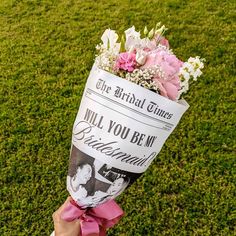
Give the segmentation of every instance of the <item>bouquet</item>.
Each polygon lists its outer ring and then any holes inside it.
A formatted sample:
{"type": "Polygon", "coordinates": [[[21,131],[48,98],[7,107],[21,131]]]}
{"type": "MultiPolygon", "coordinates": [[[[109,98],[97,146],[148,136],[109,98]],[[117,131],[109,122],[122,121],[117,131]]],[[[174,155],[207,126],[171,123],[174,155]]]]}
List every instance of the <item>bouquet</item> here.
{"type": "Polygon", "coordinates": [[[79,212],[79,217],[89,211],[96,219],[100,228],[104,229],[104,223],[99,222],[94,214],[95,209],[104,209],[111,212],[115,209],[107,209],[107,206],[145,171],[160,151],[166,140],[175,128],[184,113],[189,107],[186,101],[182,98],[189,88],[189,84],[196,80],[202,73],[203,59],[190,57],[186,62],[179,60],[170,48],[168,41],[163,35],[166,30],[165,26],[158,25],[149,31],[146,26],[142,34],[136,31],[134,26],[125,31],[121,37],[113,30],[107,28],[101,38],[102,43],[98,45],[96,58],[86,84],[78,113],[73,126],[72,141],[69,168],[67,179],[67,188],[74,201],[73,205],[77,205],[79,212]]]}

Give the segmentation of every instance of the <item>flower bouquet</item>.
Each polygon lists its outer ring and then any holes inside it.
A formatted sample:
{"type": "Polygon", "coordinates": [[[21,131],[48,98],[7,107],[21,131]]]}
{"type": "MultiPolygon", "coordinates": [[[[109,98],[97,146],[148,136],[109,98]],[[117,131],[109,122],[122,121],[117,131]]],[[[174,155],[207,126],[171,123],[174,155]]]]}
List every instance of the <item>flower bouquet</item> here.
{"type": "MultiPolygon", "coordinates": [[[[194,81],[202,74],[203,60],[198,57],[194,58],[189,58],[187,62],[183,62],[174,55],[167,40],[163,35],[166,30],[165,26],[158,25],[149,31],[145,28],[142,34],[136,31],[134,26],[125,31],[124,35],[119,38],[115,31],[107,29],[101,37],[102,41],[96,48],[98,52],[86,84],[78,113],[73,126],[72,142],[69,169],[67,179],[67,188],[74,201],[68,208],[65,219],[70,220],[80,216],[81,222],[89,222],[89,218],[98,225],[97,230],[98,235],[120,218],[121,212],[112,200],[120,194],[138,178],[148,167],[160,151],[166,140],[175,128],[188,107],[187,102],[181,97],[189,88],[189,84],[194,81]],[[116,214],[107,220],[104,216],[111,212],[116,214]],[[104,212],[95,215],[96,210],[104,212]]],[[[86,235],[85,230],[82,223],[82,235],[86,235]]]]}

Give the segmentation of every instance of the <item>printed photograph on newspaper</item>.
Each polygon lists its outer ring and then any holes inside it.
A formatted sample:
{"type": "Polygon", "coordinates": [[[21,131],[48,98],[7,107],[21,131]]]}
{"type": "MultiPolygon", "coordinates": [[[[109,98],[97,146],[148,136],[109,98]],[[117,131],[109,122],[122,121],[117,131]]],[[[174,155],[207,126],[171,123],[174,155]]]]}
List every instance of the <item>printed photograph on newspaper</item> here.
{"type": "Polygon", "coordinates": [[[103,203],[108,200],[113,199],[121,193],[138,178],[142,174],[124,171],[108,165],[82,152],[74,146],[72,144],[70,161],[67,179],[67,188],[73,198],[82,208],[93,207],[103,203]]]}

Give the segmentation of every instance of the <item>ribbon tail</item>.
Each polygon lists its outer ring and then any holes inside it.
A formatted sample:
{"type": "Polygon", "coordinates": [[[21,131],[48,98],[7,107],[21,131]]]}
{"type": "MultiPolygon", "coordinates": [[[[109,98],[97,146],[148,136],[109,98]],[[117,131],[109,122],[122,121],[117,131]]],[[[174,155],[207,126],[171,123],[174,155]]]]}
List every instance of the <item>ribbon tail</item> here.
{"type": "Polygon", "coordinates": [[[100,226],[99,236],[106,236],[106,228],[102,226],[100,226]]]}
{"type": "Polygon", "coordinates": [[[98,222],[93,217],[87,216],[82,220],[81,221],[80,223],[81,227],[81,236],[100,236],[100,230],[98,222]]]}

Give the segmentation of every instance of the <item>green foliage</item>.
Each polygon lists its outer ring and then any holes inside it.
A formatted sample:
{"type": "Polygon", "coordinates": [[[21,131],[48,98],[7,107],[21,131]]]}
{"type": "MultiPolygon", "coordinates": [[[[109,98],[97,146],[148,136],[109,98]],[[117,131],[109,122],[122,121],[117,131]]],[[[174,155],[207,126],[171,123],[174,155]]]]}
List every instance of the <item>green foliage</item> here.
{"type": "Polygon", "coordinates": [[[221,1],[191,1],[169,0],[164,1],[152,0],[108,0],[88,1],[62,0],[0,0],[0,97],[1,101],[0,128],[1,198],[0,235],[49,235],[53,228],[51,214],[60,206],[67,196],[65,182],[67,171],[72,126],[79,105],[86,79],[93,63],[95,47],[100,41],[100,37],[106,28],[116,29],[120,33],[134,24],[140,32],[146,25],[149,29],[157,22],[161,21],[169,30],[165,33],[175,53],[185,61],[190,56],[198,55],[206,59],[204,74],[185,97],[190,104],[190,108],[148,171],[117,200],[127,213],[119,224],[109,231],[108,235],[162,235],[236,235],[236,199],[235,120],[235,50],[234,46],[235,34],[235,4],[233,0],[221,1]]]}

